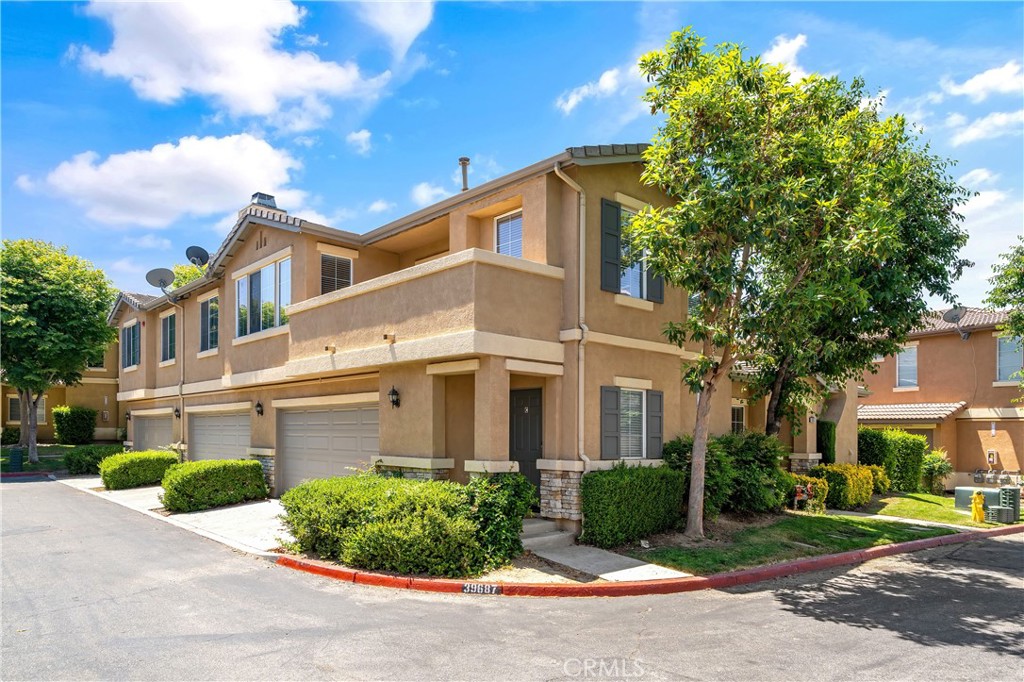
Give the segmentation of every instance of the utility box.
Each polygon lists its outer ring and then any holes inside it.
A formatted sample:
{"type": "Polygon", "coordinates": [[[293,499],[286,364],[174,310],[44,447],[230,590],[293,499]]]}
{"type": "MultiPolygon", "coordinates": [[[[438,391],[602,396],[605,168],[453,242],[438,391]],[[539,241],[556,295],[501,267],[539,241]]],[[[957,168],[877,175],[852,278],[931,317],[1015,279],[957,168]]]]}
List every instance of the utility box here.
{"type": "Polygon", "coordinates": [[[984,504],[986,508],[1001,505],[1000,489],[998,489],[964,486],[960,487],[956,487],[954,491],[954,507],[970,511],[974,492],[980,490],[984,495],[984,504]]]}
{"type": "Polygon", "coordinates": [[[1021,488],[1014,486],[1004,486],[999,489],[1000,497],[999,506],[1011,509],[1011,520],[1005,523],[1013,523],[1020,519],[1021,505],[1021,488]]]}

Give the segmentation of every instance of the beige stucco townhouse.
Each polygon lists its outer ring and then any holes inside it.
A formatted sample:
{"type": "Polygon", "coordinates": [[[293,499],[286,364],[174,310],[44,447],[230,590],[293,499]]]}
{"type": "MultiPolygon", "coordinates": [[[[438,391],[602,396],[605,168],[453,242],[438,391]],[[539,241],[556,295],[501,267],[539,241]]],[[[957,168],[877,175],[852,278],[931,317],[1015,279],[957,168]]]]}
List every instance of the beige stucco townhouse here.
{"type": "MultiPolygon", "coordinates": [[[[123,294],[110,318],[121,330],[120,401],[129,414],[129,441],[136,450],[177,443],[190,459],[258,457],[271,473],[277,495],[309,478],[344,475],[372,463],[413,476],[465,481],[476,472],[520,471],[541,487],[541,514],[573,527],[580,518],[578,493],[581,474],[623,461],[636,466],[659,465],[663,440],[692,430],[697,400],[681,382],[681,364],[695,355],[665,342],[662,325],[685,318],[688,297],[637,267],[621,268],[620,224],[632,211],[667,200],[659,191],[640,184],[642,144],[573,148],[360,235],[294,218],[258,193],[210,261],[206,276],[174,292],[176,300],[123,294]]],[[[717,393],[712,418],[716,434],[763,423],[763,406],[748,406],[739,384],[717,393]]],[[[813,420],[787,443],[799,454],[813,451],[813,420]]],[[[855,457],[855,408],[847,411],[853,440],[840,445],[845,458],[855,457]]]]}

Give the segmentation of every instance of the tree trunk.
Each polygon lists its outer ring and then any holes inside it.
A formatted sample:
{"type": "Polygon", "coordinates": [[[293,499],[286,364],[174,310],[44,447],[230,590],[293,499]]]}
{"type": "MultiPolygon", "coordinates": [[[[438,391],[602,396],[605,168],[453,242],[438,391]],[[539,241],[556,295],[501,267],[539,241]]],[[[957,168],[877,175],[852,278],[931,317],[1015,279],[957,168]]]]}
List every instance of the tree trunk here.
{"type": "Polygon", "coordinates": [[[777,369],[766,411],[766,421],[765,434],[770,435],[777,435],[781,430],[781,425],[784,401],[783,400],[784,387],[789,379],[789,368],[792,362],[792,355],[787,355],[782,361],[777,369]]]}
{"type": "Polygon", "coordinates": [[[18,447],[24,450],[28,448],[29,440],[29,420],[27,414],[26,407],[29,403],[28,392],[22,389],[18,389],[19,403],[22,407],[20,417],[21,422],[18,447]]]}
{"type": "Polygon", "coordinates": [[[699,395],[694,434],[693,448],[691,458],[691,470],[687,522],[684,536],[692,538],[704,538],[703,512],[706,455],[708,443],[712,397],[716,387],[716,381],[706,381],[699,395]]]}
{"type": "Polygon", "coordinates": [[[28,442],[29,458],[29,463],[38,463],[37,436],[38,419],[37,418],[37,404],[42,395],[41,391],[33,400],[31,391],[28,392],[29,400],[27,404],[29,423],[29,438],[28,442]]]}

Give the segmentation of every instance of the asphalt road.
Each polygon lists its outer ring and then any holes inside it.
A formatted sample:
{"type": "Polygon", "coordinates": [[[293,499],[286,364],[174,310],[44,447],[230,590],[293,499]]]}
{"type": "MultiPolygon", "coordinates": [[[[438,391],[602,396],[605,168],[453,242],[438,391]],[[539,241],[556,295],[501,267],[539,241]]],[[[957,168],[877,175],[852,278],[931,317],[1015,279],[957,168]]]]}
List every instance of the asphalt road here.
{"type": "Polygon", "coordinates": [[[1015,680],[1024,679],[1024,543],[1019,535],[875,561],[862,567],[811,574],[732,590],[617,599],[543,599],[432,595],[344,584],[278,567],[54,482],[21,482],[0,484],[2,519],[2,632],[0,679],[206,680],[253,679],[549,680],[553,679],[876,680],[1015,680]]]}

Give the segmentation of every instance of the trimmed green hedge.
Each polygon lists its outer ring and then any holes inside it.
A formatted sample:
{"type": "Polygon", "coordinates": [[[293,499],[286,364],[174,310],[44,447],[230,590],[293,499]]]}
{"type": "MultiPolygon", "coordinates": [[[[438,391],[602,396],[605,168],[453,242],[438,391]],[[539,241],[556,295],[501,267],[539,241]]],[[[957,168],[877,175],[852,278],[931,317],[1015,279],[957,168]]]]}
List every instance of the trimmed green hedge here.
{"type": "MultiPolygon", "coordinates": [[[[728,502],[733,492],[735,479],[737,475],[731,457],[721,443],[713,438],[709,440],[705,460],[704,515],[712,520],[718,517],[722,509],[728,502]]],[[[684,487],[683,508],[686,509],[688,503],[693,439],[692,435],[686,434],[665,443],[663,450],[665,465],[684,474],[684,487]]]]}
{"type": "Polygon", "coordinates": [[[883,494],[888,492],[892,489],[891,481],[887,473],[883,467],[876,465],[864,465],[872,473],[873,491],[874,494],[883,494]]]}
{"type": "Polygon", "coordinates": [[[51,411],[53,416],[55,439],[57,443],[77,445],[93,443],[97,411],[88,407],[60,405],[53,407],[51,411]]]}
{"type": "Polygon", "coordinates": [[[809,498],[799,503],[799,508],[812,513],[824,513],[826,509],[829,490],[829,485],[827,479],[797,474],[790,474],[791,484],[787,493],[787,506],[793,509],[796,493],[795,487],[799,485],[808,486],[809,498]]]}
{"type": "Polygon", "coordinates": [[[889,474],[892,482],[893,489],[903,492],[916,492],[920,489],[923,472],[922,468],[925,455],[929,452],[927,440],[925,436],[910,434],[904,431],[895,429],[890,429],[883,432],[892,449],[895,466],[893,472],[889,474]]]}
{"type": "Polygon", "coordinates": [[[861,426],[858,430],[858,463],[865,465],[875,465],[884,467],[888,473],[894,468],[891,458],[892,454],[883,431],[861,426]]]}
{"type": "Polygon", "coordinates": [[[824,420],[817,420],[817,432],[816,442],[818,451],[822,456],[822,463],[829,464],[836,462],[836,432],[837,426],[835,422],[824,420]]]}
{"type": "Polygon", "coordinates": [[[64,463],[70,475],[99,475],[99,463],[104,459],[113,455],[122,453],[125,448],[121,445],[88,445],[72,449],[64,455],[64,463]]]}
{"type": "Polygon", "coordinates": [[[20,440],[20,427],[5,426],[0,433],[0,445],[12,445],[17,444],[20,440]]]}
{"type": "Polygon", "coordinates": [[[871,471],[865,466],[842,463],[838,464],[819,465],[811,469],[809,473],[812,477],[825,479],[828,484],[826,503],[828,508],[848,510],[871,502],[873,486],[873,479],[871,471]]]}
{"type": "Polygon", "coordinates": [[[741,434],[728,434],[714,439],[723,446],[729,455],[736,473],[732,492],[725,509],[739,513],[756,513],[777,512],[783,508],[790,485],[787,473],[780,466],[789,453],[778,438],[763,433],[747,431],[741,434]]]}
{"type": "Polygon", "coordinates": [[[605,548],[614,547],[675,527],[682,516],[686,477],[683,472],[667,467],[632,467],[618,465],[611,469],[586,473],[581,479],[581,505],[583,517],[581,542],[605,548]]]}
{"type": "Polygon", "coordinates": [[[178,463],[178,457],[173,453],[161,451],[143,451],[141,452],[128,452],[107,457],[99,463],[99,473],[107,490],[114,490],[159,484],[168,468],[178,463]]]}
{"type": "Polygon", "coordinates": [[[286,492],[281,499],[285,525],[296,539],[295,547],[357,568],[464,578],[504,564],[523,550],[519,537],[523,517],[534,503],[536,493],[532,485],[520,473],[474,478],[468,486],[446,481],[422,481],[367,474],[310,481],[286,492]]]}
{"type": "Polygon", "coordinates": [[[269,494],[261,464],[257,460],[210,460],[186,462],[174,465],[167,469],[162,479],[163,492],[161,500],[167,510],[174,512],[189,512],[240,503],[247,501],[267,498],[269,494]]]}

